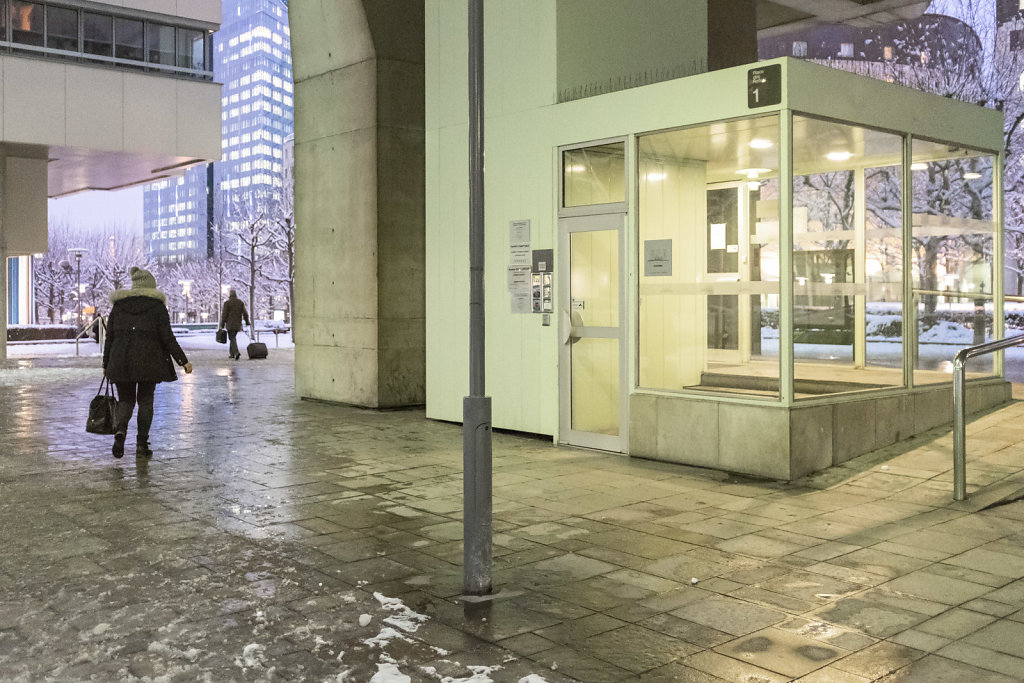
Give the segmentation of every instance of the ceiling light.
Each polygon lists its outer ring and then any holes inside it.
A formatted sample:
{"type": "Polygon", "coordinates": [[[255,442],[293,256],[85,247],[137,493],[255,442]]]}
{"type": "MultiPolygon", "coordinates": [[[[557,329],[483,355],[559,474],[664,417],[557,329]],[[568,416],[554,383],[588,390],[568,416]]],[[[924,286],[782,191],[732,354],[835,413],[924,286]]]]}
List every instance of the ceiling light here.
{"type": "Polygon", "coordinates": [[[646,174],[645,175],[645,180],[650,181],[659,181],[664,180],[667,176],[667,174],[663,172],[651,172],[646,174]]]}
{"type": "Polygon", "coordinates": [[[915,171],[926,170],[929,166],[925,163],[922,162],[912,163],[910,168],[915,171]]]}
{"type": "Polygon", "coordinates": [[[769,168],[748,168],[746,169],[740,169],[736,171],[737,174],[744,175],[750,179],[757,179],[762,174],[770,173],[773,170],[769,168]]]}
{"type": "Polygon", "coordinates": [[[964,179],[972,180],[974,179],[978,179],[982,177],[981,173],[975,172],[965,172],[963,175],[964,179]]]}
{"type": "Polygon", "coordinates": [[[750,147],[756,149],[765,149],[773,147],[774,143],[771,141],[766,139],[754,138],[749,144],[750,147]]]}
{"type": "Polygon", "coordinates": [[[836,152],[831,152],[826,155],[827,159],[831,161],[845,161],[850,159],[854,155],[850,152],[846,151],[834,151],[836,152]]]}

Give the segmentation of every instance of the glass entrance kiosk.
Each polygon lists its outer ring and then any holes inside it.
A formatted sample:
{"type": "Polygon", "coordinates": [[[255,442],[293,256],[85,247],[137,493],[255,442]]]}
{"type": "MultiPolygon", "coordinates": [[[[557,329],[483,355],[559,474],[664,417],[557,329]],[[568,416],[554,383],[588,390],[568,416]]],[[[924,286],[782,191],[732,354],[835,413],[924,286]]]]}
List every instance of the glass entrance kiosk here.
{"type": "MultiPolygon", "coordinates": [[[[572,283],[562,281],[562,436],[593,428],[633,455],[787,480],[836,464],[952,420],[951,360],[959,348],[1002,336],[1002,118],[1001,113],[807,63],[785,59],[649,86],[663,110],[655,119],[677,123],[559,147],[561,248],[572,283]],[[615,221],[595,216],[625,216],[624,240],[618,240],[615,221]]],[[[968,365],[970,409],[978,410],[1010,399],[999,356],[985,356],[968,365]]],[[[617,94],[556,106],[570,113],[617,94]]]]}

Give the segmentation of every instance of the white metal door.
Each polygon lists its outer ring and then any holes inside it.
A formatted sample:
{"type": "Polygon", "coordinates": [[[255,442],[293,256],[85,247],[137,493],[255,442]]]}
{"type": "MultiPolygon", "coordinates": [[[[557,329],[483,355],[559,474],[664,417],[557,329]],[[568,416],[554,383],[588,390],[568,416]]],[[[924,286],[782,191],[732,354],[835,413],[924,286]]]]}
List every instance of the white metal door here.
{"type": "Polygon", "coordinates": [[[560,300],[560,439],[563,443],[617,452],[627,451],[628,399],[625,327],[625,296],[624,213],[568,217],[559,219],[561,272],[566,274],[560,300]]]}

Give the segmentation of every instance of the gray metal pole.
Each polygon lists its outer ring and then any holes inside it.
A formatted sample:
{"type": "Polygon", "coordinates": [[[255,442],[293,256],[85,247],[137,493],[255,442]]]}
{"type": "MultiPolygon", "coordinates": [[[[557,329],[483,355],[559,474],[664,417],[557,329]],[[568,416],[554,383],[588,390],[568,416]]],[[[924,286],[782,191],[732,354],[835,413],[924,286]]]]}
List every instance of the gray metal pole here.
{"type": "Polygon", "coordinates": [[[484,245],[484,183],[483,0],[468,0],[469,94],[469,175],[470,327],[470,395],[464,398],[463,433],[464,468],[464,570],[463,591],[470,595],[484,595],[492,590],[492,462],[491,439],[491,400],[485,395],[484,245]]]}
{"type": "Polygon", "coordinates": [[[954,457],[953,461],[954,501],[963,501],[966,497],[966,462],[965,433],[966,413],[964,392],[965,388],[965,369],[966,357],[957,354],[954,361],[953,384],[953,400],[954,422],[953,439],[954,457]]]}

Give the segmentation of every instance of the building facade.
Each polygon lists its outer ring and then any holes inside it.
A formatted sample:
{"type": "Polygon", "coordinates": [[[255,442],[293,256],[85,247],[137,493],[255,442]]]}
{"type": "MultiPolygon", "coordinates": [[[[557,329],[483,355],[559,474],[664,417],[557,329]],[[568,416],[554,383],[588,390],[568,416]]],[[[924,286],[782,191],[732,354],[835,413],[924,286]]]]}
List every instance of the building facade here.
{"type": "Polygon", "coordinates": [[[221,19],[220,7],[202,2],[151,3],[145,0],[36,2],[0,0],[0,65],[4,86],[0,132],[0,255],[6,277],[0,279],[0,299],[7,301],[6,315],[0,317],[0,359],[6,355],[6,326],[8,321],[27,322],[31,314],[30,254],[48,251],[47,199],[90,190],[111,190],[162,179],[220,154],[216,115],[219,110],[219,87],[212,81],[212,36],[221,19]]]}
{"type": "Polygon", "coordinates": [[[221,105],[222,158],[211,165],[189,169],[183,176],[165,179],[146,188],[143,200],[145,245],[153,260],[164,264],[212,256],[216,244],[218,224],[230,219],[233,203],[240,199],[266,194],[275,199],[279,197],[283,167],[284,141],[293,131],[293,92],[287,3],[283,0],[223,0],[223,25],[213,37],[212,55],[214,80],[222,84],[221,105]]]}

